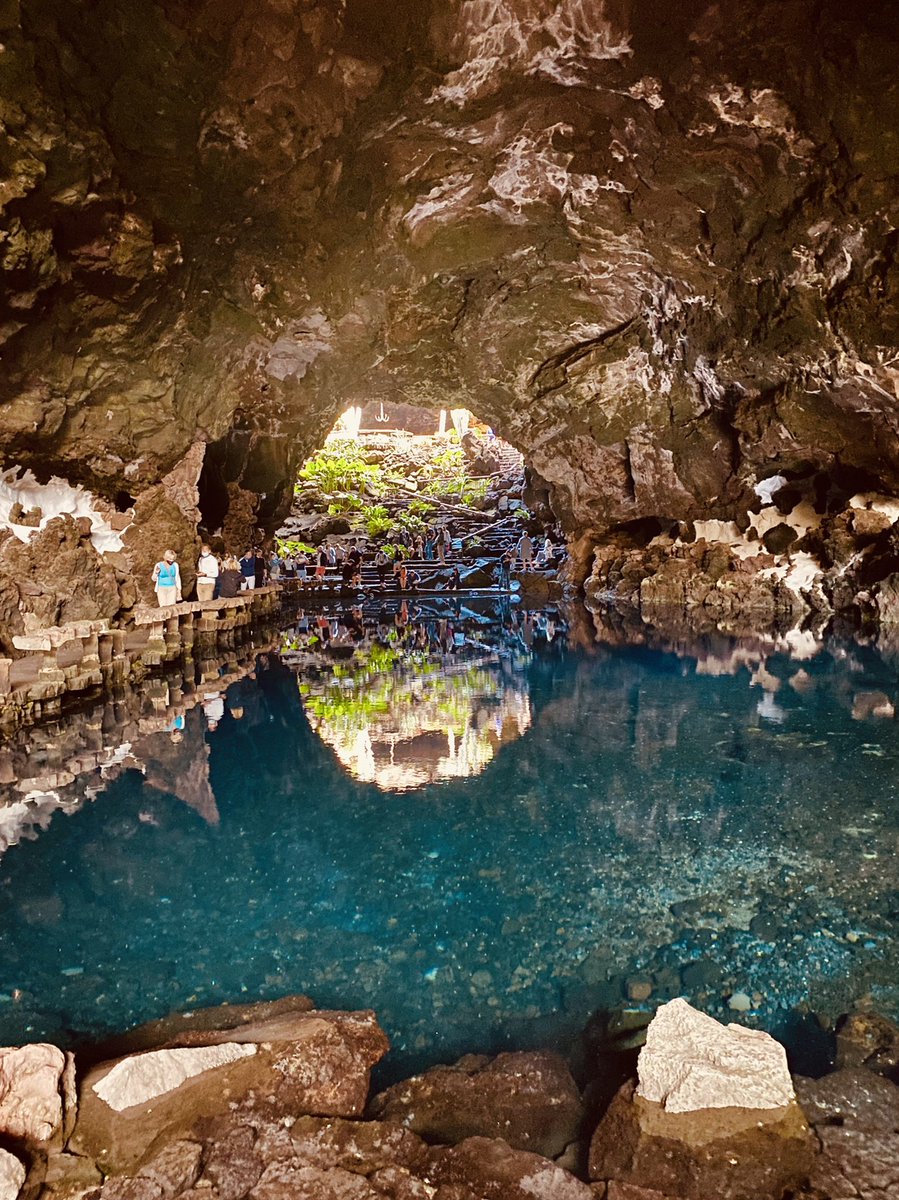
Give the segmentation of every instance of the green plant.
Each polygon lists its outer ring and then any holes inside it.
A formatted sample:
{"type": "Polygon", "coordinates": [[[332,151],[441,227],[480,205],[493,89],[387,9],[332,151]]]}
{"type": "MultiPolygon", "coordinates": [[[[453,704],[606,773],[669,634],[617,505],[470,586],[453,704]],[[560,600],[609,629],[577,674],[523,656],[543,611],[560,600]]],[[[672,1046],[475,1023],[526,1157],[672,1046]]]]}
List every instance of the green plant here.
{"type": "Polygon", "coordinates": [[[382,536],[392,528],[393,521],[386,507],[382,505],[374,505],[367,508],[365,523],[366,530],[370,538],[377,538],[382,536]]]}
{"type": "Polygon", "coordinates": [[[408,507],[408,512],[414,515],[424,517],[435,511],[436,506],[426,501],[420,499],[416,499],[411,501],[408,507]]]}
{"type": "Polygon", "coordinates": [[[300,553],[312,554],[316,553],[316,548],[304,542],[296,540],[288,539],[276,538],[276,543],[278,552],[282,557],[288,555],[294,556],[300,553]]]}

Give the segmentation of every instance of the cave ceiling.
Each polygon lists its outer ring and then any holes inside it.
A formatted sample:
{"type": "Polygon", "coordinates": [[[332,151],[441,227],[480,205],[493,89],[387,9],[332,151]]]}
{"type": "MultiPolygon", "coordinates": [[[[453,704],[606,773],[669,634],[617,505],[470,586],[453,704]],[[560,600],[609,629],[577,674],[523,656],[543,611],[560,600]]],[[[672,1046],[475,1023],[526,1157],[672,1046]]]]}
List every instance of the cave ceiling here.
{"type": "Polygon", "coordinates": [[[899,492],[899,220],[899,16],[893,3],[615,0],[102,0],[15,0],[0,5],[0,441],[5,461],[136,497],[172,468],[196,441],[220,442],[236,430],[267,443],[273,493],[347,404],[380,397],[434,406],[468,406],[495,424],[546,482],[568,530],[597,532],[650,515],[682,519],[735,512],[762,476],[838,469],[886,491],[899,492]]]}

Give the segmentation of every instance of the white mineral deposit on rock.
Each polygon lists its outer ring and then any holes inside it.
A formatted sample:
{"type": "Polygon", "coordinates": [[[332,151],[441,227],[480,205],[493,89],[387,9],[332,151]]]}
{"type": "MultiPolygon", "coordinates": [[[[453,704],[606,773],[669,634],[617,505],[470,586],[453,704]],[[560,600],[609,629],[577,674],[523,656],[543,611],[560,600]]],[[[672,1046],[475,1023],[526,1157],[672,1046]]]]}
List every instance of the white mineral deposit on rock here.
{"type": "Polygon", "coordinates": [[[229,1042],[208,1047],[165,1049],[129,1057],[116,1064],[103,1078],[93,1085],[94,1092],[112,1108],[119,1111],[144,1102],[174,1089],[186,1080],[203,1072],[255,1054],[257,1049],[256,1045],[229,1042]]]}
{"type": "Polygon", "coordinates": [[[62,1051],[50,1044],[30,1044],[25,1046],[0,1048],[0,1133],[15,1137],[41,1141],[49,1139],[62,1120],[62,1109],[59,1084],[65,1061],[62,1051]]]}
{"type": "Polygon", "coordinates": [[[710,1108],[736,1107],[769,1110],[787,1106],[795,1097],[783,1047],[767,1034],[735,1025],[723,1026],[713,1018],[694,1010],[685,1000],[678,998],[660,1007],[648,1028],[646,1042],[638,1061],[638,1094],[661,1105],[669,1112],[686,1112],[710,1108]]]}
{"type": "Polygon", "coordinates": [[[23,1164],[12,1154],[0,1148],[0,1200],[16,1200],[25,1178],[26,1173],[23,1164]]]}

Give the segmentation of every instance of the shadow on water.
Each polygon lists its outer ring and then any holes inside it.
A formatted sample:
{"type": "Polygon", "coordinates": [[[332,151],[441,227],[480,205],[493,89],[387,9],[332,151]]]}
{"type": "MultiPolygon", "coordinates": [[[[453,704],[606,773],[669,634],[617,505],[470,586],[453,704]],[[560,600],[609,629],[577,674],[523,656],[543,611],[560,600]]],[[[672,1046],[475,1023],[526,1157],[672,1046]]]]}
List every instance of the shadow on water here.
{"type": "MultiPolygon", "coordinates": [[[[584,1078],[601,1049],[631,1062],[639,1029],[660,1001],[680,994],[716,1016],[768,1028],[786,1040],[798,1069],[820,1074],[832,1049],[826,1022],[866,995],[889,1013],[898,1008],[893,856],[899,833],[894,668],[870,647],[842,642],[717,642],[686,651],[584,639],[559,612],[394,607],[300,614],[273,653],[220,694],[212,681],[182,718],[112,748],[116,769],[98,767],[55,788],[57,809],[33,841],[19,837],[0,864],[0,1035],[9,1042],[45,1037],[76,1043],[182,1008],[304,991],[325,1007],[374,1007],[394,1045],[381,1081],[466,1052],[540,1045],[570,1050],[594,1013],[577,1065],[584,1078]]],[[[9,814],[30,804],[19,775],[4,791],[9,814]]]]}

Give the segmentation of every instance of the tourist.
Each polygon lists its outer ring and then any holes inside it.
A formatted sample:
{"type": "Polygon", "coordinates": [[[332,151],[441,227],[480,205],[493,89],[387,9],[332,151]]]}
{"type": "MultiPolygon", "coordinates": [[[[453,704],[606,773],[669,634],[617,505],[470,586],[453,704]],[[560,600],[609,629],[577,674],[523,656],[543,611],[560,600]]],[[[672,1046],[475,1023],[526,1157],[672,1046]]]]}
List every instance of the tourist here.
{"type": "Polygon", "coordinates": [[[301,580],[305,581],[307,577],[307,568],[309,564],[309,558],[305,551],[301,551],[296,555],[295,562],[295,569],[297,578],[301,580]]]}
{"type": "Polygon", "coordinates": [[[219,587],[219,595],[223,598],[235,598],[241,588],[242,576],[241,566],[237,559],[232,556],[227,556],[224,561],[223,567],[218,579],[219,587]]]}
{"type": "Polygon", "coordinates": [[[180,572],[174,551],[166,549],[162,558],[153,568],[152,576],[159,607],[166,607],[180,601],[182,597],[182,588],[180,572]]]}
{"type": "Polygon", "coordinates": [[[209,601],[213,599],[220,570],[219,562],[207,543],[203,543],[197,566],[197,579],[196,584],[197,600],[201,602],[209,601]]]}
{"type": "Polygon", "coordinates": [[[421,578],[418,572],[408,567],[405,571],[405,580],[403,581],[401,576],[401,590],[406,591],[417,591],[421,578]]]}
{"type": "Polygon", "coordinates": [[[329,564],[327,546],[323,544],[319,549],[317,556],[317,563],[315,575],[316,582],[320,583],[324,581],[327,569],[329,564]]]}
{"type": "Polygon", "coordinates": [[[424,540],[423,547],[425,561],[433,561],[435,556],[435,538],[433,532],[429,530],[424,540]]]}
{"type": "Polygon", "coordinates": [[[346,555],[344,546],[340,543],[335,543],[333,547],[335,566],[342,566],[346,555]]]}
{"type": "Polygon", "coordinates": [[[279,556],[276,548],[274,548],[271,554],[268,565],[269,577],[272,581],[277,581],[281,578],[282,564],[282,560],[279,556]]]}
{"type": "Polygon", "coordinates": [[[510,590],[511,576],[511,572],[514,561],[514,552],[508,549],[502,556],[498,564],[498,583],[501,590],[506,591],[510,590]]]}
{"type": "Polygon", "coordinates": [[[268,572],[266,561],[260,549],[257,546],[254,550],[255,580],[255,586],[257,589],[265,586],[268,572]]]}
{"type": "Polygon", "coordinates": [[[328,567],[333,570],[337,565],[337,554],[335,545],[329,543],[325,543],[325,548],[327,557],[328,567]]]}
{"type": "Polygon", "coordinates": [[[517,555],[521,560],[523,571],[529,571],[533,569],[534,551],[534,543],[526,530],[519,540],[516,547],[517,555]]]}
{"type": "Polygon", "coordinates": [[[546,533],[542,549],[538,556],[538,560],[542,565],[550,567],[554,565],[555,551],[555,547],[550,533],[546,533]]]}
{"type": "Polygon", "coordinates": [[[377,569],[381,588],[383,589],[385,585],[390,563],[390,559],[382,546],[377,552],[374,559],[374,564],[377,569]]]}
{"type": "Polygon", "coordinates": [[[419,560],[423,559],[424,555],[424,540],[421,534],[415,536],[413,545],[414,557],[419,560]]]}
{"type": "Polygon", "coordinates": [[[453,566],[450,575],[449,580],[446,586],[446,590],[451,591],[459,591],[461,584],[461,578],[458,566],[453,566]]]}
{"type": "Polygon", "coordinates": [[[240,569],[242,577],[242,590],[251,590],[255,589],[256,583],[256,574],[255,555],[253,549],[247,549],[240,560],[240,569]]]}
{"type": "Polygon", "coordinates": [[[296,574],[296,562],[294,556],[288,552],[284,558],[283,563],[284,577],[290,579],[295,578],[296,574]]]}

